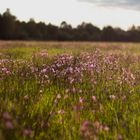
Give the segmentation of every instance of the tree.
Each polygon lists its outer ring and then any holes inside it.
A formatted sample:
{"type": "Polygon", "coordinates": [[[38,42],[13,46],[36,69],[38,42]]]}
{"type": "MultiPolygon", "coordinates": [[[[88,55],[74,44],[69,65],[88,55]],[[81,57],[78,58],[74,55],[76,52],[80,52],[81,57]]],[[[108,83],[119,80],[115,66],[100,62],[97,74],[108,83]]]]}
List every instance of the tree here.
{"type": "Polygon", "coordinates": [[[128,41],[139,42],[140,40],[140,32],[139,28],[138,28],[133,25],[127,32],[128,36],[128,41]]]}
{"type": "Polygon", "coordinates": [[[78,39],[83,40],[85,40],[83,39],[90,41],[99,41],[100,40],[101,32],[99,28],[95,26],[90,23],[87,23],[83,22],[82,24],[77,26],[77,30],[80,38],[78,39]]]}
{"type": "Polygon", "coordinates": [[[59,31],[58,27],[51,24],[48,24],[46,27],[47,36],[46,34],[47,40],[57,40],[58,38],[58,29],[59,31]]]}
{"type": "Polygon", "coordinates": [[[83,22],[75,28],[74,28],[69,24],[65,21],[64,21],[59,25],[61,26],[57,26],[50,24],[46,24],[42,22],[36,23],[34,19],[32,18],[27,22],[17,20],[15,16],[11,14],[10,9],[8,9],[2,14],[0,14],[0,39],[8,39],[15,40],[13,39],[26,40],[49,40],[68,41],[127,41],[140,42],[140,26],[137,27],[133,25],[130,29],[126,31],[121,29],[122,28],[114,28],[110,26],[105,27],[101,30],[97,27],[90,23],[83,22]]]}
{"type": "Polygon", "coordinates": [[[3,14],[1,17],[1,24],[0,22],[1,28],[1,37],[4,39],[10,39],[14,38],[15,34],[15,30],[16,26],[15,27],[16,21],[16,17],[11,14],[10,9],[7,9],[3,14]]]}
{"type": "Polygon", "coordinates": [[[112,27],[110,26],[106,26],[108,27],[104,27],[102,31],[102,40],[105,41],[115,41],[116,39],[116,33],[112,27]]]}

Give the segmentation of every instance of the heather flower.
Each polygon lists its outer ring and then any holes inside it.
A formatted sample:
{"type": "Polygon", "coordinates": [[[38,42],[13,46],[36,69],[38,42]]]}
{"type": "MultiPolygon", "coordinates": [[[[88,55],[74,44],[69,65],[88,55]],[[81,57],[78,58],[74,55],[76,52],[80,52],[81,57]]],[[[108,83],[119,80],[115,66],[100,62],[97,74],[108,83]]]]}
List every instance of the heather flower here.
{"type": "Polygon", "coordinates": [[[66,88],[65,93],[68,93],[69,91],[69,89],[67,89],[66,88]]]}
{"type": "Polygon", "coordinates": [[[67,99],[69,97],[67,93],[65,96],[64,94],[64,99],[67,99]]]}
{"type": "Polygon", "coordinates": [[[80,130],[83,134],[84,133],[88,130],[88,127],[92,124],[90,122],[86,120],[86,121],[83,122],[81,127],[80,130]]]}
{"type": "Polygon", "coordinates": [[[92,96],[92,99],[95,103],[97,100],[96,96],[92,96]]]}
{"type": "Polygon", "coordinates": [[[65,112],[65,111],[61,109],[61,110],[58,111],[58,114],[64,114],[65,112]]]}
{"type": "Polygon", "coordinates": [[[8,75],[12,74],[11,73],[11,72],[7,70],[6,73],[8,75]]]}
{"type": "Polygon", "coordinates": [[[108,132],[109,131],[109,127],[108,126],[104,126],[104,128],[103,129],[108,132]]]}
{"type": "Polygon", "coordinates": [[[47,69],[44,69],[40,71],[43,73],[46,73],[47,71],[47,69]]]}
{"type": "Polygon", "coordinates": [[[76,91],[75,87],[73,87],[72,90],[73,93],[77,92],[76,91]]]}
{"type": "Polygon", "coordinates": [[[94,124],[93,124],[96,129],[99,129],[100,127],[100,122],[99,121],[95,121],[94,124]]]}
{"type": "Polygon", "coordinates": [[[3,115],[3,119],[7,120],[11,120],[12,119],[9,113],[8,112],[4,112],[3,115]]]}
{"type": "Polygon", "coordinates": [[[124,68],[122,68],[122,80],[128,84],[130,85],[134,85],[135,81],[135,77],[133,73],[128,69],[124,68]]]}
{"type": "Polygon", "coordinates": [[[7,71],[7,68],[2,68],[2,71],[5,72],[7,71]]]}
{"type": "Polygon", "coordinates": [[[27,95],[25,95],[24,97],[24,101],[25,99],[26,101],[29,100],[29,96],[27,95]]]}
{"type": "Polygon", "coordinates": [[[125,100],[126,98],[125,94],[123,97],[122,95],[122,100],[125,100]]]}
{"type": "Polygon", "coordinates": [[[81,111],[83,109],[83,105],[80,103],[79,103],[74,106],[74,110],[77,112],[81,111]]]}
{"type": "Polygon", "coordinates": [[[118,134],[118,140],[123,140],[123,136],[120,134],[118,134]]]}
{"type": "Polygon", "coordinates": [[[6,121],[5,124],[6,128],[9,129],[14,129],[14,126],[12,122],[10,121],[6,121]]]}
{"type": "Polygon", "coordinates": [[[81,98],[80,96],[79,101],[82,105],[84,100],[82,97],[81,98]]]}
{"type": "Polygon", "coordinates": [[[79,93],[82,93],[82,90],[80,88],[79,93]]]}
{"type": "Polygon", "coordinates": [[[110,95],[109,98],[113,100],[117,99],[116,98],[116,96],[114,95],[110,95]]]}
{"type": "Polygon", "coordinates": [[[61,95],[59,94],[57,94],[57,99],[60,99],[61,97],[61,95]]]}
{"type": "Polygon", "coordinates": [[[32,130],[30,129],[26,129],[23,131],[23,135],[26,136],[31,136],[32,134],[32,130]]]}
{"type": "Polygon", "coordinates": [[[43,91],[44,90],[40,90],[39,93],[42,93],[43,91]]]}

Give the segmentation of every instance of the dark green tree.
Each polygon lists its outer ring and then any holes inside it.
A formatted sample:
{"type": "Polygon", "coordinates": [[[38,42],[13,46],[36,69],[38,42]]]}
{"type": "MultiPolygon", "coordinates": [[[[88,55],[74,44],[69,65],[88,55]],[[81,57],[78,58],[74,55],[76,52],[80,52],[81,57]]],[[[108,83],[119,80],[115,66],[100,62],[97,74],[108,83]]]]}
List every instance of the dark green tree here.
{"type": "Polygon", "coordinates": [[[1,25],[0,30],[1,28],[1,37],[4,39],[14,39],[15,38],[15,34],[16,22],[16,17],[11,14],[10,9],[7,9],[3,14],[1,17],[0,27],[1,25]]]}

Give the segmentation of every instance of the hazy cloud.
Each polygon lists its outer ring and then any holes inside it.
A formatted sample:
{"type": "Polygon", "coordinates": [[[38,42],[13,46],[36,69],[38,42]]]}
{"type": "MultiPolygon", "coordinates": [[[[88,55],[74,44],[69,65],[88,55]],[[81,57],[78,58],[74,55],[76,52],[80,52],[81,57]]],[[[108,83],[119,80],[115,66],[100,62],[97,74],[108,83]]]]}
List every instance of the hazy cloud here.
{"type": "Polygon", "coordinates": [[[85,2],[89,2],[97,5],[111,7],[117,7],[126,8],[134,10],[140,10],[140,0],[79,0],[77,1],[85,2]]]}

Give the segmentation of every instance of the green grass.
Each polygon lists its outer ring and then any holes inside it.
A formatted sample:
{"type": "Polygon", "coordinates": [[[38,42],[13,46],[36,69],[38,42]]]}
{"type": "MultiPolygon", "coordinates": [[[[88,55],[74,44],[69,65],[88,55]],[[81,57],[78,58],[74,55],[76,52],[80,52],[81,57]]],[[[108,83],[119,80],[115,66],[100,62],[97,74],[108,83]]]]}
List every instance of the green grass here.
{"type": "Polygon", "coordinates": [[[0,140],[51,140],[88,140],[92,139],[111,140],[140,140],[140,110],[139,112],[140,104],[140,62],[140,44],[126,43],[111,43],[71,42],[23,42],[18,41],[14,42],[0,42],[0,140]],[[45,51],[45,55],[41,54],[45,51]]]}

